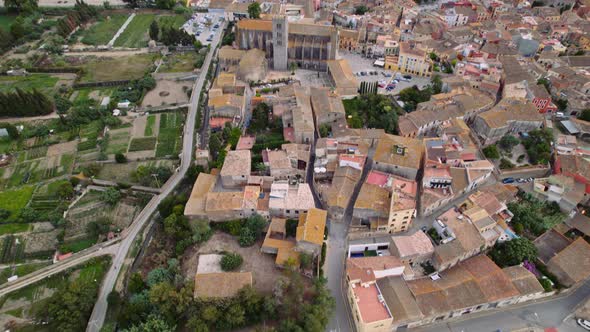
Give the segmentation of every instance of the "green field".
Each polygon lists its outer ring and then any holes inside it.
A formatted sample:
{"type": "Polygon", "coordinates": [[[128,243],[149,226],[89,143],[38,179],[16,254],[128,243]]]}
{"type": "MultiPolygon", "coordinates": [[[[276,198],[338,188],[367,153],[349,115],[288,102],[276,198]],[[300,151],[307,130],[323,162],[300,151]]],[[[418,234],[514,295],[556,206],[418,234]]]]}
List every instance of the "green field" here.
{"type": "Polygon", "coordinates": [[[156,59],[156,56],[148,54],[138,54],[136,55],[123,57],[95,59],[85,64],[85,72],[81,79],[81,82],[89,82],[106,81],[121,80],[138,79],[144,76],[149,69],[153,66],[156,59]]]}
{"type": "Polygon", "coordinates": [[[119,36],[115,42],[114,46],[116,47],[137,48],[146,47],[149,40],[148,30],[150,25],[156,16],[152,14],[140,14],[135,16],[131,22],[127,27],[123,33],[119,36]]]}
{"type": "Polygon", "coordinates": [[[38,91],[48,92],[52,91],[59,79],[57,77],[46,74],[31,74],[26,76],[0,76],[0,92],[4,92],[13,91],[17,88],[28,91],[35,89],[40,90],[38,91]]]}
{"type": "Polygon", "coordinates": [[[203,58],[204,61],[204,55],[197,54],[196,52],[186,52],[182,53],[175,53],[167,56],[163,65],[160,67],[159,72],[189,72],[193,71],[198,58],[203,58]]]}
{"type": "Polygon", "coordinates": [[[187,20],[187,18],[183,15],[176,15],[172,16],[168,15],[161,15],[163,16],[158,16],[156,19],[160,27],[166,26],[170,26],[174,28],[180,28],[187,20]]]}
{"type": "Polygon", "coordinates": [[[16,16],[14,15],[9,15],[4,14],[0,15],[0,28],[1,28],[6,31],[10,31],[10,26],[12,23],[16,18],[16,16]]]}
{"type": "Polygon", "coordinates": [[[111,95],[114,89],[111,87],[102,88],[96,87],[86,88],[76,89],[76,94],[75,98],[71,101],[75,104],[78,104],[87,102],[92,99],[92,104],[97,105],[101,102],[103,98],[111,95]]]}
{"type": "Polygon", "coordinates": [[[0,221],[1,222],[8,222],[15,221],[21,209],[25,207],[31,198],[34,190],[34,186],[26,186],[16,190],[11,190],[0,192],[0,208],[11,212],[10,217],[5,220],[0,221]]]}
{"type": "Polygon", "coordinates": [[[14,223],[10,224],[0,224],[0,235],[11,234],[13,234],[25,232],[31,229],[31,225],[30,224],[22,223],[14,223]]]}
{"type": "Polygon", "coordinates": [[[156,138],[154,137],[143,137],[141,138],[133,138],[129,146],[129,152],[153,150],[155,148],[156,144],[156,138]]]}
{"type": "Polygon", "coordinates": [[[78,240],[62,244],[59,248],[60,251],[65,253],[72,252],[76,253],[92,246],[96,243],[96,239],[95,239],[86,238],[78,240]]]}
{"type": "Polygon", "coordinates": [[[173,156],[179,152],[181,143],[181,127],[184,116],[182,112],[174,112],[168,113],[161,114],[158,138],[158,143],[156,149],[156,157],[160,157],[173,156]]]}
{"type": "Polygon", "coordinates": [[[144,132],[144,136],[152,136],[153,134],[153,129],[155,124],[156,116],[154,115],[149,115],[146,122],[146,126],[144,132]]]}
{"type": "MultiPolygon", "coordinates": [[[[16,267],[14,271],[14,275],[16,275],[20,277],[38,270],[51,264],[51,262],[44,262],[42,263],[33,263],[20,265],[16,267]]],[[[13,275],[13,268],[6,268],[0,271],[0,284],[7,283],[7,278],[13,275]]]]}
{"type": "Polygon", "coordinates": [[[108,19],[104,18],[83,32],[82,35],[81,42],[88,45],[106,45],[113,37],[118,30],[128,18],[128,15],[113,15],[108,19]]]}

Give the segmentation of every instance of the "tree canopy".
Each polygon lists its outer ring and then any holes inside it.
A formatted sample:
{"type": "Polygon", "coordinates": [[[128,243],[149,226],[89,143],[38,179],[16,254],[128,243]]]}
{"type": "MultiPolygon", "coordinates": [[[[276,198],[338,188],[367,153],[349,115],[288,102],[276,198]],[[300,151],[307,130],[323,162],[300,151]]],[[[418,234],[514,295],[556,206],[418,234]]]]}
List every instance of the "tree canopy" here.
{"type": "Polygon", "coordinates": [[[260,18],[261,10],[260,4],[257,2],[253,2],[249,4],[247,10],[250,18],[252,19],[256,19],[260,18]]]}
{"type": "Polygon", "coordinates": [[[537,249],[531,241],[523,237],[500,243],[497,243],[490,252],[490,256],[494,261],[497,264],[501,267],[512,266],[521,264],[524,260],[533,261],[537,258],[537,249]]]}

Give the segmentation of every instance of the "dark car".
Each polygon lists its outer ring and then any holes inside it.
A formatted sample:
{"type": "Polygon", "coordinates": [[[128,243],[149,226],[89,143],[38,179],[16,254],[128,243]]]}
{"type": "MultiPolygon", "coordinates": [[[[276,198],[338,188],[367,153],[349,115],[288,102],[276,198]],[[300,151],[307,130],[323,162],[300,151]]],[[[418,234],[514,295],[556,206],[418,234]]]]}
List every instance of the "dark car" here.
{"type": "Polygon", "coordinates": [[[404,75],[403,78],[410,80],[412,79],[412,76],[410,75],[404,75]]]}
{"type": "Polygon", "coordinates": [[[507,184],[514,183],[515,181],[515,179],[511,177],[507,178],[506,178],[502,180],[502,183],[507,184]]]}

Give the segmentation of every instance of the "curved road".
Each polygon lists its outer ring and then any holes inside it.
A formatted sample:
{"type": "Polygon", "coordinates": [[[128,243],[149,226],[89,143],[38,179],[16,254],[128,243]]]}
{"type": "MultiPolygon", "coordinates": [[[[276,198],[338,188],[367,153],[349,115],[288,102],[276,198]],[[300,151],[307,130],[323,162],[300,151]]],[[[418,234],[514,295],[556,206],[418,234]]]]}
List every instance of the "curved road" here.
{"type": "Polygon", "coordinates": [[[87,332],[99,332],[104,322],[107,309],[107,296],[113,289],[121,267],[136,236],[150,219],[160,202],[169,195],[184,177],[192,161],[192,154],[194,147],[194,135],[197,110],[199,102],[200,93],[204,85],[209,67],[211,63],[214,52],[219,42],[221,34],[225,29],[219,29],[214,39],[211,44],[211,49],[207,55],[197,82],[193,87],[193,91],[191,96],[190,105],[184,126],[183,147],[181,155],[181,164],[178,171],[166,182],[158,196],[154,196],[138,216],[131,226],[123,232],[122,237],[123,239],[120,244],[111,266],[103,282],[98,299],[95,305],[87,327],[87,332]]]}

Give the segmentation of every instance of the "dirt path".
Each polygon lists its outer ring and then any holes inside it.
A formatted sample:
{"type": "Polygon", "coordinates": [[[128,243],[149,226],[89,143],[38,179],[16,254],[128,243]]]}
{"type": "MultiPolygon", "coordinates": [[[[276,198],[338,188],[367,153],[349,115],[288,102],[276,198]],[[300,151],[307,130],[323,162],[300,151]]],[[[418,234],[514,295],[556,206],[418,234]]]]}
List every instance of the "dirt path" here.
{"type": "Polygon", "coordinates": [[[65,55],[72,56],[93,56],[102,57],[100,56],[107,57],[122,57],[134,55],[139,54],[145,54],[149,52],[149,48],[142,48],[134,50],[118,50],[115,48],[109,51],[76,51],[64,53],[65,55]]]}
{"type": "Polygon", "coordinates": [[[59,118],[59,115],[55,112],[54,112],[47,115],[42,116],[28,117],[16,117],[4,118],[0,118],[0,122],[14,123],[23,122],[28,122],[32,121],[45,120],[59,118]]]}

